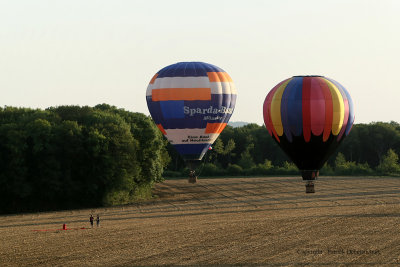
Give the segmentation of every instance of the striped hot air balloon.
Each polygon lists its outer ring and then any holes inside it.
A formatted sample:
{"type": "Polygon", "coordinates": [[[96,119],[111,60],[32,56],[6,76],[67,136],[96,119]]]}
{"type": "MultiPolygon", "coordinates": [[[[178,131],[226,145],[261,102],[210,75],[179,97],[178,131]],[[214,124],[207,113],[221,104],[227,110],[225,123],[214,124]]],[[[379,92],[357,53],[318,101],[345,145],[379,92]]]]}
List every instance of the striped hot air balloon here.
{"type": "MultiPolygon", "coordinates": [[[[350,96],[346,89],[339,83],[331,79],[321,76],[295,76],[281,82],[272,89],[265,98],[263,109],[264,121],[269,133],[283,150],[302,172],[303,179],[307,181],[311,181],[316,179],[319,171],[330,155],[334,152],[345,136],[349,134],[355,118],[353,104],[350,96]]],[[[314,191],[312,182],[307,182],[307,188],[310,192],[314,191]]]]}
{"type": "Polygon", "coordinates": [[[225,71],[218,67],[207,63],[199,62],[180,62],[166,67],[157,72],[151,80],[147,88],[146,98],[149,110],[153,119],[161,131],[183,158],[188,162],[193,162],[200,161],[227,124],[233,112],[236,101],[236,89],[231,78],[225,71]]]}

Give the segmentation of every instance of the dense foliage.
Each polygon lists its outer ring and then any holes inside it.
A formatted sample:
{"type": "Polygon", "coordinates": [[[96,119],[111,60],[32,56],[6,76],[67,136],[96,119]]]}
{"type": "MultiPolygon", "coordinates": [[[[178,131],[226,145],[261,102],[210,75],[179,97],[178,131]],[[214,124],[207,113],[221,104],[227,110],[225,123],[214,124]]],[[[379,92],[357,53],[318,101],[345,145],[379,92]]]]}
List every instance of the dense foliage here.
{"type": "MultiPolygon", "coordinates": [[[[199,170],[203,176],[234,175],[281,175],[292,174],[299,175],[299,172],[271,137],[265,127],[254,124],[250,124],[235,128],[227,126],[213,145],[213,150],[208,152],[204,160],[203,168],[199,170]]],[[[321,171],[321,175],[395,175],[400,173],[400,166],[398,160],[398,156],[400,152],[400,125],[395,122],[387,123],[377,122],[368,124],[356,124],[337,150],[330,158],[321,171]]],[[[170,145],[168,149],[172,159],[165,174],[167,176],[183,176],[188,171],[184,169],[184,164],[170,145]]]]}
{"type": "Polygon", "coordinates": [[[45,110],[6,107],[0,109],[0,213],[80,207],[86,207],[129,203],[149,193],[153,183],[161,180],[163,170],[169,161],[165,140],[150,118],[142,114],[130,112],[103,104],[95,107],[62,106],[45,110]]]}
{"type": "MultiPolygon", "coordinates": [[[[0,213],[114,205],[130,203],[139,199],[150,197],[152,185],[166,177],[179,177],[186,176],[188,172],[182,159],[162,135],[151,119],[143,114],[130,112],[103,104],[93,107],[64,106],[49,108],[45,110],[7,107],[0,109],[0,213]]],[[[227,126],[203,160],[204,164],[198,172],[203,176],[268,175],[299,175],[298,170],[272,139],[265,127],[253,123],[237,128],[227,126]]],[[[321,171],[321,175],[400,175],[399,157],[400,149],[400,125],[394,122],[388,123],[377,122],[368,124],[356,124],[349,135],[321,171]]]]}

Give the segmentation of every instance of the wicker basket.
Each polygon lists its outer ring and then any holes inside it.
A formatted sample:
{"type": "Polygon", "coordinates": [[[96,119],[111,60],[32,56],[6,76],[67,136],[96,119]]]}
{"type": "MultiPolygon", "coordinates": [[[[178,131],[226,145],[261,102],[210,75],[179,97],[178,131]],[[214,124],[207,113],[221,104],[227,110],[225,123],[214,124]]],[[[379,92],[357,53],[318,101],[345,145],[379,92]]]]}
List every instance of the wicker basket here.
{"type": "Polygon", "coordinates": [[[193,177],[189,177],[188,180],[189,183],[197,183],[197,177],[195,176],[191,176],[193,177]]]}

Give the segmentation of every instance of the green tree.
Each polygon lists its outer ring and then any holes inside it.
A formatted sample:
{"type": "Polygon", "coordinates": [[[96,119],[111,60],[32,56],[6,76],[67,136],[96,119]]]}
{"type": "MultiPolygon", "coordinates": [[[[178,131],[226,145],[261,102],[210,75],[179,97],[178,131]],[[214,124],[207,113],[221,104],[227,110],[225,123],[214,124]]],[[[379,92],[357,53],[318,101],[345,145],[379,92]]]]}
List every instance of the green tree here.
{"type": "Polygon", "coordinates": [[[235,148],[235,143],[233,139],[228,140],[226,145],[225,146],[221,138],[217,138],[212,147],[213,147],[212,151],[208,152],[209,154],[210,152],[210,159],[208,159],[214,163],[214,164],[225,167],[226,168],[230,162],[231,158],[234,154],[232,152],[235,148]]]}
{"type": "Polygon", "coordinates": [[[378,166],[387,150],[391,148],[396,152],[400,154],[400,132],[396,123],[391,123],[376,122],[368,124],[360,124],[354,125],[349,135],[345,138],[338,151],[342,153],[351,161],[359,163],[367,162],[370,166],[374,168],[378,166]]]}
{"type": "Polygon", "coordinates": [[[345,175],[367,175],[372,174],[372,170],[368,164],[369,163],[357,163],[354,161],[346,161],[345,156],[341,153],[339,152],[336,158],[335,163],[335,172],[336,174],[345,175]]]}
{"type": "Polygon", "coordinates": [[[26,134],[25,130],[16,123],[11,120],[4,120],[0,125],[0,213],[13,211],[18,212],[22,211],[21,207],[22,207],[28,202],[27,199],[31,196],[33,189],[27,178],[26,151],[26,142],[25,144],[26,134]],[[4,121],[8,121],[5,124],[4,121]]]}
{"type": "Polygon", "coordinates": [[[337,155],[335,162],[335,168],[341,168],[345,166],[346,165],[346,161],[345,157],[343,153],[339,152],[337,155]]]}
{"type": "Polygon", "coordinates": [[[385,155],[383,157],[381,162],[378,166],[377,169],[380,173],[388,175],[389,174],[396,174],[400,173],[400,165],[398,161],[399,159],[398,155],[396,154],[394,150],[390,149],[389,149],[385,155]]]}
{"type": "Polygon", "coordinates": [[[249,144],[243,153],[241,153],[241,157],[238,163],[238,165],[242,167],[244,169],[249,169],[255,166],[251,152],[254,148],[254,144],[249,144]]]}
{"type": "Polygon", "coordinates": [[[62,106],[44,110],[6,107],[0,109],[0,213],[110,205],[129,203],[137,199],[150,196],[152,184],[162,179],[162,172],[169,159],[163,137],[149,117],[139,113],[133,113],[103,104],[97,108],[72,106],[62,106]]]}
{"type": "Polygon", "coordinates": [[[242,174],[243,172],[243,168],[240,166],[236,164],[229,164],[227,168],[227,173],[230,175],[237,176],[242,174]]]}
{"type": "Polygon", "coordinates": [[[171,159],[166,148],[168,141],[164,138],[162,134],[154,123],[151,118],[140,113],[136,113],[128,112],[122,109],[117,109],[116,107],[105,104],[95,106],[98,109],[105,110],[119,115],[129,124],[131,133],[138,141],[137,158],[142,168],[142,171],[140,175],[140,180],[136,181],[140,183],[143,181],[146,183],[157,182],[162,180],[162,174],[165,167],[170,163],[171,159]]]}

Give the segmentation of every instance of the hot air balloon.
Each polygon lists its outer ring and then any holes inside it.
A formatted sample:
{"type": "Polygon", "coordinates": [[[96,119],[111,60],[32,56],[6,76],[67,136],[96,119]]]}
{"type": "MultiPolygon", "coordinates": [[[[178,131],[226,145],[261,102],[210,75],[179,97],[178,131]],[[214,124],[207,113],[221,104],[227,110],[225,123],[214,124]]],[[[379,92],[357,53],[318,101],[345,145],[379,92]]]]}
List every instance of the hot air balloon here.
{"type": "Polygon", "coordinates": [[[190,175],[189,182],[196,182],[197,178],[194,171],[209,148],[214,142],[227,124],[234,110],[236,99],[236,89],[231,78],[225,71],[218,67],[211,64],[200,62],[180,62],[163,68],[154,75],[147,88],[146,97],[148,108],[153,119],[160,130],[185,161],[190,169],[190,175]]]}
{"type": "Polygon", "coordinates": [[[303,178],[306,182],[306,193],[315,193],[314,182],[318,178],[319,170],[344,139],[349,133],[351,129],[355,118],[353,104],[350,96],[346,89],[339,83],[329,78],[321,76],[295,76],[279,83],[269,92],[265,99],[263,107],[264,122],[269,133],[277,143],[300,170],[303,178]]]}

